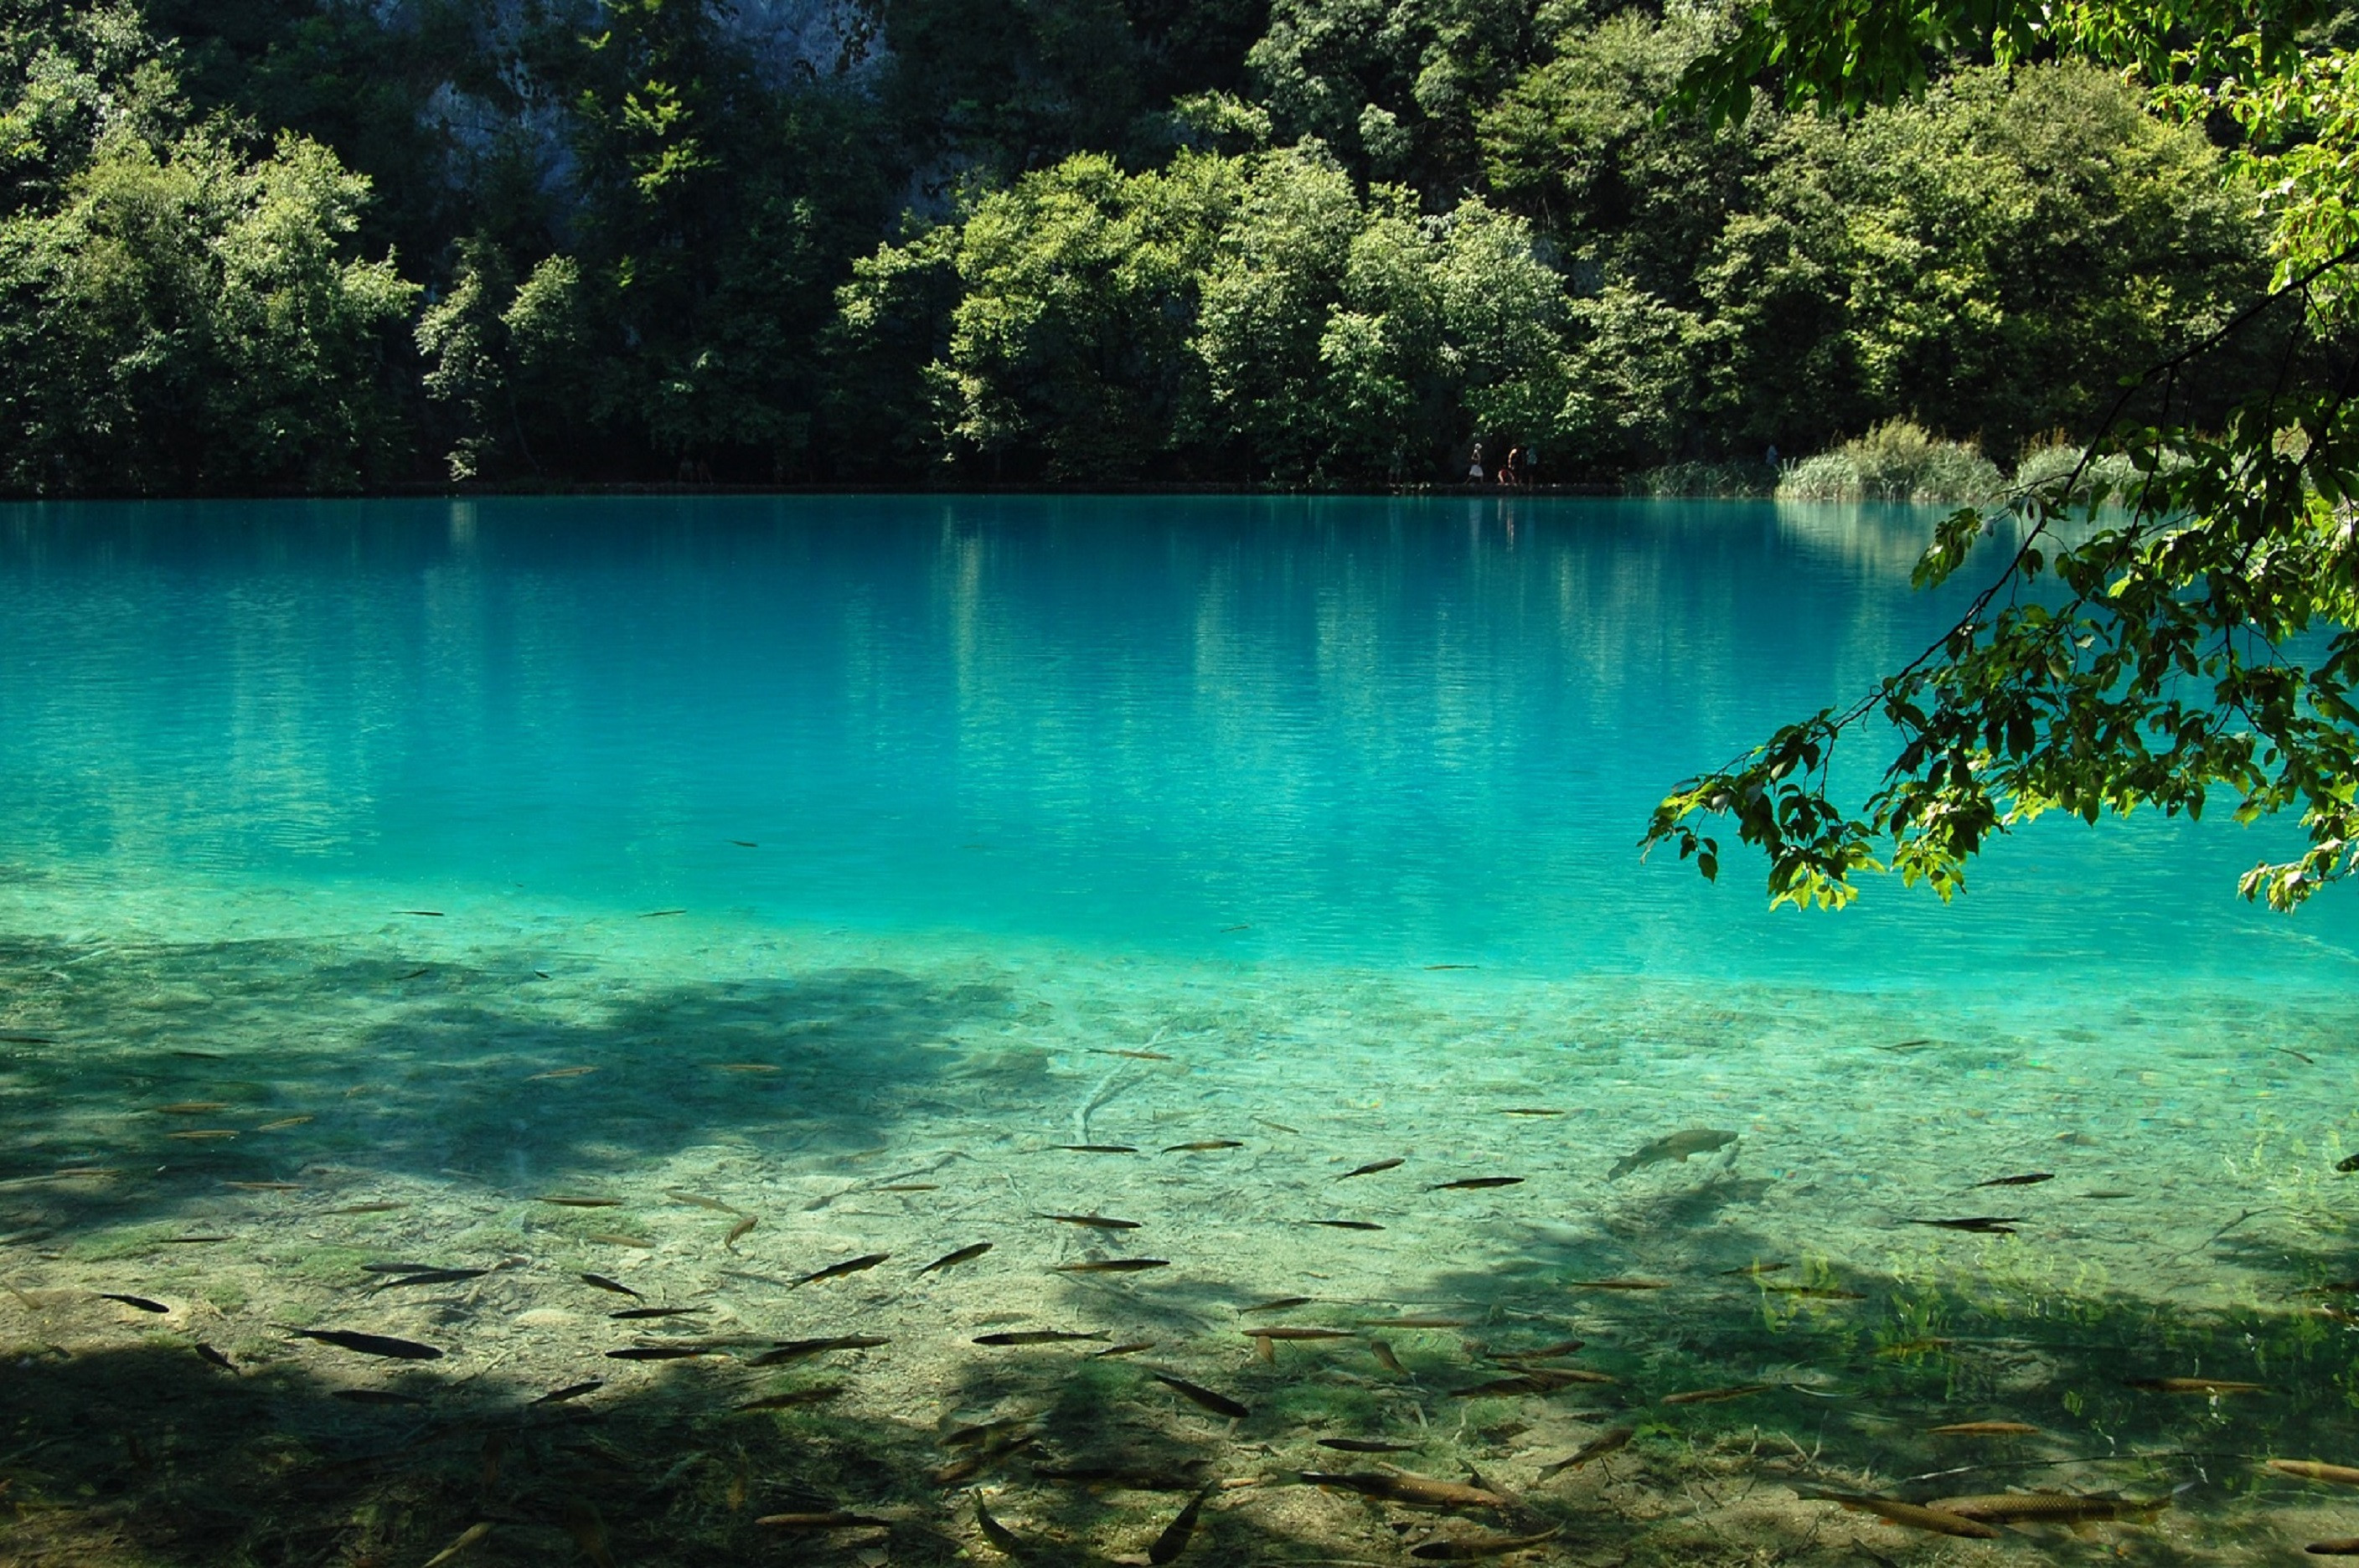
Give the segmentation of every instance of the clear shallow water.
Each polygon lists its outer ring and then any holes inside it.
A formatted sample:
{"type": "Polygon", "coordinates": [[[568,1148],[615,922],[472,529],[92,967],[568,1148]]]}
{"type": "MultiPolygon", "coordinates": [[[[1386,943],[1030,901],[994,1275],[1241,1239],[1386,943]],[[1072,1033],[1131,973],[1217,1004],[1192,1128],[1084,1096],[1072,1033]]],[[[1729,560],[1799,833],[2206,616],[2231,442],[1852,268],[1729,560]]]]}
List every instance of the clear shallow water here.
{"type": "MultiPolygon", "coordinates": [[[[0,1550],[118,1548],[95,1560],[294,1559],[240,1523],[168,1525],[208,1485],[248,1520],[322,1507],[321,1475],[407,1500],[349,1550],[431,1556],[486,1505],[472,1433],[516,1430],[501,1537],[523,1562],[560,1551],[579,1497],[606,1497],[625,1560],[739,1561],[765,1508],[887,1506],[894,1562],[988,1551],[943,1466],[942,1430],[1043,1410],[1043,1450],[1066,1463],[1117,1451],[1192,1476],[1342,1467],[1318,1434],[1397,1438],[1410,1468],[1500,1475],[1529,1506],[1481,1519],[1623,1544],[1634,1561],[1729,1562],[1919,1540],[1793,1496],[1792,1482],[1939,1495],[1930,1472],[1978,1460],[1930,1427],[1985,1418],[2038,1426],[1953,1486],[2194,1491],[2170,1523],[2107,1538],[2159,1561],[2244,1561],[2359,1530],[2359,1511],[2252,1475],[2244,1455],[2343,1459],[2359,1369],[2327,1286],[2354,1275],[2333,1161],[2359,1139],[2347,1097],[2359,906],[2332,897],[2288,921],[2236,901],[2234,874],[2287,841],[2219,823],[2038,824],[1999,847],[1953,908],[1881,884],[1845,916],[1769,915],[1741,855],[1718,889],[1633,847],[1653,799],[1786,718],[1852,694],[1933,635],[1944,604],[1906,592],[1924,517],[1738,504],[801,499],[17,508],[0,513],[0,1272],[24,1418],[81,1435],[0,1480],[53,1506],[0,1550]],[[858,1330],[893,1345],[827,1357],[836,1398],[754,1421],[729,1406],[777,1389],[753,1347],[858,1330]],[[1250,1357],[1239,1308],[1300,1294],[1291,1323],[1443,1316],[1464,1329],[1386,1329],[1400,1373],[1355,1338],[1250,1357]],[[1605,1384],[1469,1399],[1488,1348],[1577,1338],[1605,1384]],[[585,1271],[701,1312],[647,1330],[717,1347],[679,1367],[604,1360],[629,1333],[585,1271]],[[588,1410],[653,1468],[624,1484],[533,1396],[603,1374],[588,1410]],[[974,1336],[1012,1326],[1156,1341],[1148,1361],[1083,1362],[1100,1342],[985,1355],[974,1336]],[[419,1369],[288,1336],[288,1323],[410,1336],[450,1352],[419,1369]],[[1143,1378],[1149,1365],[1251,1398],[1233,1428],[1143,1378]],[[1538,1472],[1617,1422],[1640,1429],[1620,1469],[1538,1472]],[[488,1269],[462,1281],[373,1294],[366,1261],[488,1269]],[[2122,1377],[2198,1374],[2267,1384],[2267,1396],[2157,1396],[2122,1377]],[[458,1459],[372,1460],[419,1422],[471,1434],[458,1459]],[[1610,1176],[1617,1160],[1682,1127],[1735,1141],[1610,1176]],[[182,1411],[181,1482],[138,1435],[158,1398],[182,1411]],[[882,1250],[891,1262],[791,1290],[806,1273],[882,1250]],[[121,1505],[103,1519],[67,1497],[92,1473],[121,1505]],[[1147,1256],[1164,1269],[1060,1275],[1060,1265],[1147,1256]],[[1136,1219],[1136,1236],[1037,1218],[1076,1212],[1136,1219]],[[1665,1393],[1761,1385],[1729,1403],[1658,1404],[1665,1393]],[[987,1239],[989,1256],[926,1276],[916,1264],[987,1239]],[[1921,1221],[1995,1215],[2015,1234],[1958,1233],[1921,1221]]],[[[1400,1555],[1402,1541],[1330,1494],[1275,1485],[1224,1502],[1200,1552],[1243,1561],[1400,1555]]],[[[995,1508],[1073,1552],[1136,1552],[1170,1517],[1153,1492],[1066,1493],[1012,1461],[984,1474],[995,1508]]],[[[1995,1560],[2070,1549],[2038,1535],[1954,1547],[1995,1560]]]]}

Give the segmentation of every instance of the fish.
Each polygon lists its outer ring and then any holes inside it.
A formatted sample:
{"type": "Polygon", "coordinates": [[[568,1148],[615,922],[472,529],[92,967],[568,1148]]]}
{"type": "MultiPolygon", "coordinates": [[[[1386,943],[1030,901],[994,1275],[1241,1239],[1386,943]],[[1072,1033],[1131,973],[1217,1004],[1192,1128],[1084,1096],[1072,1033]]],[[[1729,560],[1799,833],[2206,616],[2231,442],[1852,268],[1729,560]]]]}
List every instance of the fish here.
{"type": "Polygon", "coordinates": [[[451,1545],[426,1562],[421,1568],[437,1568],[488,1536],[494,1527],[490,1521],[475,1523],[455,1539],[451,1545]]]}
{"type": "Polygon", "coordinates": [[[240,1135],[235,1129],[196,1129],[170,1132],[164,1135],[168,1138],[191,1141],[234,1139],[240,1135]]]}
{"type": "Polygon", "coordinates": [[[1973,1183],[1968,1190],[1995,1187],[2023,1186],[2043,1183],[2056,1179],[2053,1172],[2033,1172],[1987,1180],[1973,1183]]]}
{"type": "Polygon", "coordinates": [[[584,1272],[577,1276],[584,1282],[601,1290],[627,1296],[636,1300],[645,1300],[641,1293],[619,1281],[600,1274],[584,1272]]]}
{"type": "Polygon", "coordinates": [[[1931,1435],[1987,1436],[2014,1436],[2038,1434],[2042,1429],[2027,1423],[2006,1421],[1971,1421],[1938,1426],[1929,1430],[1931,1435]]]}
{"type": "Polygon", "coordinates": [[[1169,1062],[1174,1060],[1169,1055],[1151,1051],[1116,1048],[1092,1048],[1092,1054],[1108,1054],[1133,1060],[1153,1062],[1169,1062]]]}
{"type": "Polygon", "coordinates": [[[643,912],[638,918],[648,919],[684,915],[688,910],[684,908],[673,908],[643,912]]]}
{"type": "Polygon", "coordinates": [[[1020,1558],[1028,1554],[1030,1548],[1024,1541],[992,1517],[979,1494],[974,1498],[977,1527],[986,1541],[994,1547],[1008,1556],[1020,1558]]]}
{"type": "Polygon", "coordinates": [[[163,1303],[139,1296],[111,1292],[98,1292],[99,1299],[113,1301],[149,1313],[165,1314],[172,1310],[163,1303]]]}
{"type": "Polygon", "coordinates": [[[191,1347],[201,1359],[222,1369],[235,1372],[235,1366],[229,1356],[210,1345],[199,1342],[191,1347]]]}
{"type": "Polygon", "coordinates": [[[964,1247],[944,1255],[920,1269],[918,1272],[920,1277],[978,1258],[992,1250],[995,1244],[987,1241],[964,1247]]]}
{"type": "Polygon", "coordinates": [[[1204,1504],[1212,1494],[1210,1488],[1197,1493],[1150,1546],[1147,1554],[1149,1563],[1158,1568],[1172,1562],[1183,1552],[1192,1536],[1204,1504]]]}
{"type": "Polygon", "coordinates": [[[1245,1419],[1250,1415],[1249,1408],[1228,1397],[1170,1374],[1153,1370],[1150,1375],[1158,1381],[1201,1407],[1233,1419],[1245,1419]]]}
{"type": "Polygon", "coordinates": [[[595,1073],[602,1069],[593,1065],[576,1065],[545,1071],[528,1075],[527,1081],[569,1079],[595,1073]]]}
{"type": "Polygon", "coordinates": [[[733,1412],[741,1413],[791,1408],[832,1400],[843,1392],[842,1385],[824,1385],[766,1396],[734,1406],[733,1412]]]}
{"type": "Polygon", "coordinates": [[[1395,1169],[1406,1163],[1405,1157],[1394,1157],[1364,1164],[1335,1178],[1338,1181],[1362,1176],[1378,1173],[1395,1169]]]}
{"type": "Polygon", "coordinates": [[[740,1062],[716,1064],[719,1071],[748,1074],[772,1074],[782,1071],[777,1065],[763,1062],[740,1062]]]}
{"type": "Polygon", "coordinates": [[[1059,1343],[1110,1340],[1110,1334],[1103,1331],[1091,1333],[1049,1330],[1011,1331],[976,1336],[970,1342],[980,1345],[994,1346],[1032,1345],[1059,1343]]]}
{"type": "Polygon", "coordinates": [[[375,1287],[376,1291],[408,1286],[450,1283],[483,1276],[492,1271],[484,1269],[437,1269],[386,1279],[375,1287]]]}
{"type": "Polygon", "coordinates": [[[1629,1277],[1614,1277],[1605,1279],[1568,1280],[1563,1282],[1566,1288],[1623,1291],[1645,1291],[1669,1288],[1668,1281],[1629,1277]]]}
{"type": "Polygon", "coordinates": [[[223,1242],[233,1239],[230,1236],[223,1234],[205,1234],[160,1238],[162,1245],[200,1245],[223,1242]]]}
{"type": "Polygon", "coordinates": [[[2336,1171],[2343,1173],[2359,1172],[2359,1154],[2352,1154],[2336,1162],[2334,1168],[2336,1171]]]}
{"type": "Polygon", "coordinates": [[[2354,1538],[2314,1542],[2307,1545],[2304,1550],[2310,1554],[2329,1555],[2359,1556],[2359,1538],[2354,1538]]]}
{"type": "Polygon", "coordinates": [[[1751,1263],[1742,1267],[1719,1271],[1723,1277],[1742,1275],[1756,1277],[1788,1269],[1792,1266],[1788,1262],[1751,1263]]]}
{"type": "Polygon", "coordinates": [[[1514,1498],[1485,1487],[1444,1481],[1403,1471],[1334,1473],[1300,1471],[1300,1480],[1310,1485],[1336,1487],[1383,1499],[1431,1508],[1506,1508],[1513,1506],[1514,1498]]]}
{"type": "Polygon", "coordinates": [[[440,1349],[413,1341],[361,1332],[332,1330],[320,1331],[279,1325],[284,1332],[361,1354],[397,1359],[429,1360],[442,1358],[445,1353],[440,1349]]]}
{"type": "Polygon", "coordinates": [[[1523,1183],[1527,1178],[1518,1177],[1495,1176],[1463,1179],[1430,1185],[1426,1190],[1432,1192],[1484,1190],[1501,1188],[1523,1183]]]}
{"type": "Polygon", "coordinates": [[[1050,1146],[1057,1150],[1102,1154],[1134,1154],[1140,1151],[1136,1146],[1092,1144],[1077,1144],[1050,1146]]]}
{"type": "Polygon", "coordinates": [[[941,1438],[941,1445],[948,1450],[981,1443],[1027,1425],[1038,1418],[1033,1415],[1006,1417],[954,1430],[941,1438]]]}
{"type": "Polygon", "coordinates": [[[1573,1368],[1534,1368],[1527,1372],[1495,1379],[1472,1387],[1450,1390],[1453,1396],[1462,1398],[1487,1398],[1553,1393],[1575,1384],[1611,1384],[1616,1380],[1605,1374],[1573,1368]]]}
{"type": "Polygon", "coordinates": [[[2315,1059],[2302,1052],[2288,1048],[2274,1047],[2269,1049],[2275,1052],[2290,1056],[2307,1064],[2315,1065],[2315,1059]]]}
{"type": "Polygon", "coordinates": [[[1141,1228],[1141,1223],[1094,1214],[1035,1214],[1035,1217],[1087,1227],[1114,1230],[1131,1230],[1141,1228]]]}
{"type": "Polygon", "coordinates": [[[1280,1325],[1267,1325],[1249,1328],[1242,1331],[1247,1337],[1277,1341],[1313,1341],[1357,1337],[1353,1331],[1311,1326],[1280,1325]]]}
{"type": "Polygon", "coordinates": [[[1385,1454],[1414,1451],[1418,1444],[1380,1440],[1333,1438],[1317,1440],[1319,1445],[1342,1452],[1360,1454],[1385,1454]]]}
{"type": "Polygon", "coordinates": [[[1455,1329],[1468,1326],[1469,1320],[1439,1315],[1411,1315],[1385,1320],[1355,1320],[1355,1326],[1364,1328],[1404,1329],[1455,1329]]]}
{"type": "Polygon", "coordinates": [[[536,1201],[555,1205],[580,1208],[607,1208],[622,1206],[623,1200],[606,1197],[567,1194],[543,1194],[536,1201]]]}
{"type": "Polygon", "coordinates": [[[1918,1038],[1897,1042],[1876,1045],[1873,1048],[1882,1051],[1897,1052],[1918,1049],[1934,1043],[1930,1038],[1918,1038]]]}
{"type": "Polygon", "coordinates": [[[1868,1299],[1864,1293],[1834,1287],[1771,1283],[1760,1287],[1767,1292],[1783,1294],[1808,1300],[1836,1301],[1861,1301],[1868,1299]]]}
{"type": "Polygon", "coordinates": [[[1897,1524],[1937,1533],[1973,1539],[1996,1539],[2000,1532],[1991,1525],[1959,1515],[1893,1498],[1797,1486],[1796,1495],[1806,1499],[1832,1501],[1852,1510],[1869,1512],[1897,1524]]]}
{"type": "Polygon", "coordinates": [[[1291,1296],[1276,1299],[1239,1309],[1240,1314],[1256,1314],[1269,1312],[1285,1310],[1312,1303],[1315,1299],[1303,1296],[1291,1296]]]}
{"type": "Polygon", "coordinates": [[[1264,1117],[1256,1116],[1248,1118],[1257,1124],[1291,1136],[1299,1136],[1299,1129],[1290,1126],[1264,1117]]]}
{"type": "Polygon", "coordinates": [[[2145,1390],[2178,1394],[2197,1394],[2214,1395],[2238,1393],[2266,1393],[2271,1391],[2267,1386],[2253,1382],[2196,1377],[2162,1377],[2125,1379],[2124,1386],[2145,1390]]]}
{"type": "Polygon", "coordinates": [[[0,1034],[0,1043],[25,1044],[58,1044],[56,1038],[29,1034],[0,1034]]]}
{"type": "Polygon", "coordinates": [[[1091,1359],[1102,1359],[1131,1355],[1156,1348],[1157,1342],[1130,1342],[1112,1345],[1103,1350],[1091,1353],[1091,1359]]]}
{"type": "Polygon", "coordinates": [[[665,1195],[677,1202],[724,1214],[737,1215],[745,1213],[734,1206],[705,1195],[684,1190],[666,1190],[665,1195]]]}
{"type": "Polygon", "coordinates": [[[1636,1434],[1635,1427],[1625,1426],[1611,1429],[1587,1443],[1566,1458],[1544,1466],[1538,1473],[1540,1479],[1547,1479],[1567,1469],[1577,1469],[1589,1462],[1617,1451],[1632,1441],[1636,1434]]]}
{"type": "Polygon", "coordinates": [[[1226,1139],[1207,1139],[1182,1143],[1164,1148],[1162,1153],[1211,1151],[1246,1147],[1241,1140],[1226,1139]]]}
{"type": "Polygon", "coordinates": [[[1324,1227],[1352,1231],[1371,1232],[1383,1231],[1386,1227],[1382,1225],[1369,1222],[1342,1219],[1314,1219],[1303,1223],[1324,1227]]]}
{"type": "Polygon", "coordinates": [[[1546,1346],[1522,1350],[1503,1350],[1491,1353],[1490,1359],[1503,1363],[1514,1363],[1547,1360],[1572,1355],[1583,1348],[1586,1342],[1578,1338],[1555,1343],[1546,1346]]]}
{"type": "Polygon", "coordinates": [[[757,841],[742,841],[733,839],[725,841],[736,847],[759,848],[757,841]]]}
{"type": "Polygon", "coordinates": [[[317,1118],[310,1115],[301,1115],[277,1119],[259,1126],[253,1130],[259,1132],[279,1130],[312,1122],[317,1118]]]}
{"type": "Polygon", "coordinates": [[[753,1231],[758,1224],[758,1217],[747,1214],[734,1224],[724,1236],[724,1250],[734,1252],[737,1241],[753,1231]]]}
{"type": "Polygon", "coordinates": [[[1530,1117],[1552,1117],[1569,1114],[1561,1109],[1539,1107],[1504,1107],[1501,1114],[1530,1117]]]}
{"type": "Polygon", "coordinates": [[[625,1347],[603,1353],[609,1358],[629,1360],[653,1361],[691,1358],[720,1353],[711,1347],[699,1345],[645,1345],[625,1347]]]}
{"type": "Polygon", "coordinates": [[[1912,1219],[1906,1222],[1914,1225],[1977,1234],[2015,1235],[2016,1226],[2022,1222],[2023,1216],[1970,1216],[1951,1219],[1912,1219]]]}
{"type": "MultiPolygon", "coordinates": [[[[1388,1344],[1383,1341],[1371,1339],[1368,1343],[1370,1352],[1383,1368],[1396,1376],[1408,1377],[1408,1373],[1388,1344]]],[[[1269,1342],[1261,1340],[1260,1345],[1266,1349],[1269,1342]]]]}
{"type": "Polygon", "coordinates": [[[1498,1535],[1430,1540],[1412,1549],[1410,1554],[1413,1558],[1440,1561],[1470,1561],[1482,1560],[1535,1548],[1556,1539],[1564,1529],[1560,1524],[1543,1532],[1523,1535],[1498,1535]]]}
{"type": "Polygon", "coordinates": [[[840,1510],[823,1512],[783,1513],[761,1517],[753,1521],[758,1526],[784,1529],[807,1530],[828,1530],[889,1527],[892,1521],[880,1518],[840,1510]]]}
{"type": "Polygon", "coordinates": [[[1463,970],[1479,968],[1479,965],[1456,963],[1425,964],[1421,967],[1428,972],[1436,972],[1463,970]]]}
{"type": "Polygon", "coordinates": [[[797,1287],[835,1279],[867,1270],[887,1260],[891,1255],[885,1253],[865,1255],[825,1267],[795,1281],[797,1287]]]}
{"type": "Polygon", "coordinates": [[[609,1550],[606,1528],[594,1505],[583,1499],[569,1498],[564,1505],[563,1517],[565,1528],[595,1568],[614,1568],[614,1563],[609,1550]]]}
{"type": "Polygon", "coordinates": [[[1658,1401],[1661,1405],[1671,1406],[1721,1402],[1745,1397],[1770,1389],[1771,1385],[1756,1385],[1736,1386],[1688,1391],[1663,1396],[1658,1401]]]}
{"type": "Polygon", "coordinates": [[[881,1185],[872,1190],[876,1192],[899,1193],[940,1191],[939,1185],[929,1183],[902,1183],[881,1185]]]}
{"type": "Polygon", "coordinates": [[[2071,1523],[2150,1518],[2172,1506],[2170,1495],[2147,1501],[2117,1497],[2101,1497],[2050,1492],[2002,1494],[1941,1498],[1926,1505],[1939,1511],[1987,1524],[2035,1522],[2071,1523]]]}
{"type": "Polygon", "coordinates": [[[345,1388],[332,1391],[332,1397],[355,1403],[384,1405],[420,1406],[427,1402],[423,1399],[392,1390],[371,1388],[345,1388]]]}
{"type": "Polygon", "coordinates": [[[1675,1132],[1651,1141],[1616,1161],[1607,1173],[1610,1181],[1636,1171],[1666,1161],[1685,1162],[1691,1155],[1713,1152],[1739,1141],[1736,1132],[1708,1128],[1690,1128],[1675,1132]]]}
{"type": "Polygon", "coordinates": [[[1169,1260],[1156,1258],[1125,1258],[1085,1261],[1052,1267],[1052,1271],[1083,1273],[1135,1272],[1169,1267],[1169,1260]]]}
{"type": "Polygon", "coordinates": [[[561,1388],[545,1394],[531,1401],[536,1406],[568,1402],[604,1387],[603,1380],[589,1380],[561,1388]]]}
{"type": "Polygon", "coordinates": [[[326,1214],[343,1215],[369,1214],[393,1212],[408,1207],[408,1203],[401,1201],[377,1201],[337,1207],[324,1211],[326,1214]]]}
{"type": "Polygon", "coordinates": [[[2298,1477],[2345,1486],[2359,1486],[2359,1468],[2307,1461],[2270,1459],[2265,1463],[2269,1469],[2298,1477]]]}
{"type": "Polygon", "coordinates": [[[229,1102],[191,1101],[177,1103],[152,1107],[154,1114],[166,1115],[195,1115],[214,1113],[230,1108],[229,1102]]]}
{"type": "Polygon", "coordinates": [[[751,1359],[747,1365],[756,1367],[765,1367],[788,1364],[816,1355],[842,1350],[875,1348],[890,1343],[888,1337],[870,1335],[841,1335],[782,1342],[751,1359]]]}
{"type": "Polygon", "coordinates": [[[616,1311],[609,1314],[610,1320],[620,1321],[656,1320],[707,1312],[712,1309],[704,1306],[692,1305],[670,1307],[646,1307],[616,1311]]]}
{"type": "Polygon", "coordinates": [[[444,918],[445,911],[434,909],[397,909],[391,912],[398,914],[431,918],[444,918]]]}
{"type": "Polygon", "coordinates": [[[643,1237],[616,1233],[592,1233],[582,1239],[592,1243],[622,1247],[638,1249],[653,1249],[654,1243],[643,1237]]]}

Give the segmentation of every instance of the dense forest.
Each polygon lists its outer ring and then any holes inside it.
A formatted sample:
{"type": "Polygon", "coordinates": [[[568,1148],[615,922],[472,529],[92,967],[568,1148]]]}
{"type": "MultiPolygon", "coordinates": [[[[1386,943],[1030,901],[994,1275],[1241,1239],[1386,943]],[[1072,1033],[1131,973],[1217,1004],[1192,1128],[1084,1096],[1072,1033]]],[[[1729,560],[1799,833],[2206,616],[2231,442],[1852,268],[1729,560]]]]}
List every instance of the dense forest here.
{"type": "Polygon", "coordinates": [[[2092,67],[1941,61],[1921,99],[1847,117],[1758,108],[1732,125],[1665,106],[1682,71],[1725,25],[1711,0],[0,0],[0,489],[33,495],[342,490],[415,482],[1427,484],[1464,475],[1473,444],[1533,452],[1542,480],[1614,483],[1657,466],[1808,453],[1903,417],[2006,462],[2086,430],[2122,377],[2256,298],[2270,276],[2260,201],[2203,130],[2148,115],[2137,89],[2092,67]]]}

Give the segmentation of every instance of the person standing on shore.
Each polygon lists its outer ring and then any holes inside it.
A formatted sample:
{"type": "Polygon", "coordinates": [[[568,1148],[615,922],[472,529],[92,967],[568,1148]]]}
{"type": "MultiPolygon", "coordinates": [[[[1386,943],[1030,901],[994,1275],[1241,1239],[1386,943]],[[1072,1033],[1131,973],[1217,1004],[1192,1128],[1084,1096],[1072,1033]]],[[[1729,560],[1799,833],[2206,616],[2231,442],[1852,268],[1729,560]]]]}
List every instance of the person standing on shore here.
{"type": "Polygon", "coordinates": [[[1478,440],[1473,445],[1466,477],[1469,483],[1481,484],[1486,477],[1483,458],[1483,447],[1478,440]]]}

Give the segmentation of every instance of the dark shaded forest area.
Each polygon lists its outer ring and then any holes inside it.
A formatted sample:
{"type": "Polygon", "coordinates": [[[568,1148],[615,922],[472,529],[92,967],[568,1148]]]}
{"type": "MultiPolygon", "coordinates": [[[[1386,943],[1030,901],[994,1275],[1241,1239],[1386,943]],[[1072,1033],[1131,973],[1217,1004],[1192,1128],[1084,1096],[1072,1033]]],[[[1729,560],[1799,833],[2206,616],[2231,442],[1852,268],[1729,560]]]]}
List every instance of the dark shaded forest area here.
{"type": "Polygon", "coordinates": [[[1923,100],[1849,119],[1759,110],[1734,127],[1662,109],[1683,69],[1722,28],[1716,6],[1535,0],[0,0],[0,488],[33,495],[340,490],[447,480],[528,485],[701,479],[745,484],[1427,484],[1463,475],[1473,441],[1535,452],[1542,479],[1610,483],[1655,465],[1808,452],[1903,416],[2002,460],[2087,430],[2121,379],[2256,296],[2270,272],[2258,201],[2201,132],[2149,116],[2136,90],[2091,67],[1948,62],[1923,100]]]}

